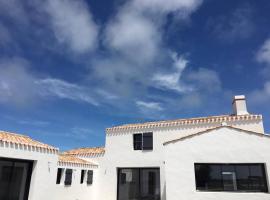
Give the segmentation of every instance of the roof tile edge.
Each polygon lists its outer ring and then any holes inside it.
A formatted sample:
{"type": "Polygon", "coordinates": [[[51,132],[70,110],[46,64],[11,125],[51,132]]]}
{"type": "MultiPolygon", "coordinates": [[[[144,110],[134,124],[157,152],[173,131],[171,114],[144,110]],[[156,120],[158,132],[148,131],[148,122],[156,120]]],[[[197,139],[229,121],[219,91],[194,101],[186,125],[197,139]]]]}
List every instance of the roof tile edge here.
{"type": "Polygon", "coordinates": [[[145,128],[169,127],[173,126],[184,125],[190,125],[199,124],[219,122],[233,121],[254,120],[262,120],[262,115],[246,114],[248,115],[227,115],[215,116],[203,117],[193,118],[183,119],[169,120],[163,121],[149,122],[133,124],[127,124],[113,127],[109,128],[106,129],[106,133],[110,133],[115,131],[130,130],[145,128]]]}

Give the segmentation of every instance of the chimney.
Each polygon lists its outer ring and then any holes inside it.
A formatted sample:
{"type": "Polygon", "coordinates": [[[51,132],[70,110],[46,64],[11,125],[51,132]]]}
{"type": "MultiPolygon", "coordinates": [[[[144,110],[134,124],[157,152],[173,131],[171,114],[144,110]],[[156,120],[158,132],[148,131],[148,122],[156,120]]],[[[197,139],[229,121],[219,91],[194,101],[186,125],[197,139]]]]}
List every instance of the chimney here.
{"type": "Polygon", "coordinates": [[[233,106],[233,114],[236,115],[245,115],[249,114],[247,110],[246,101],[246,99],[244,95],[236,95],[238,96],[234,96],[232,104],[233,106]]]}

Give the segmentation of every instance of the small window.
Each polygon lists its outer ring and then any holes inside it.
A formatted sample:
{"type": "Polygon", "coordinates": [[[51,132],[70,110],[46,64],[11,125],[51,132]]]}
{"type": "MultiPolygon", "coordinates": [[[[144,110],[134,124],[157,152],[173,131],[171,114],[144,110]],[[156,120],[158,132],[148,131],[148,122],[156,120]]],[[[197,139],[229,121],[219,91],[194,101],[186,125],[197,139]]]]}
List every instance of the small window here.
{"type": "Polygon", "coordinates": [[[142,150],[142,134],[134,134],[133,137],[134,146],[134,150],[142,150]]]}
{"type": "Polygon", "coordinates": [[[87,184],[90,185],[93,183],[93,170],[88,170],[87,175],[87,184]]]}
{"type": "Polygon", "coordinates": [[[85,179],[85,171],[87,170],[81,170],[81,177],[80,184],[83,184],[85,179]]]}
{"type": "Polygon", "coordinates": [[[133,142],[134,150],[152,150],[153,148],[153,133],[151,132],[147,132],[149,133],[135,134],[133,136],[133,142]]]}
{"type": "Polygon", "coordinates": [[[196,186],[197,190],[204,191],[229,191],[250,192],[268,192],[266,177],[265,168],[264,164],[195,164],[195,168],[196,186]]]}
{"type": "Polygon", "coordinates": [[[63,169],[62,168],[58,168],[57,173],[57,175],[56,184],[60,184],[61,183],[61,179],[63,171],[63,169]]]}
{"type": "Polygon", "coordinates": [[[66,169],[65,176],[65,183],[64,181],[65,185],[71,185],[72,183],[72,171],[73,173],[72,169],[66,169]]]}

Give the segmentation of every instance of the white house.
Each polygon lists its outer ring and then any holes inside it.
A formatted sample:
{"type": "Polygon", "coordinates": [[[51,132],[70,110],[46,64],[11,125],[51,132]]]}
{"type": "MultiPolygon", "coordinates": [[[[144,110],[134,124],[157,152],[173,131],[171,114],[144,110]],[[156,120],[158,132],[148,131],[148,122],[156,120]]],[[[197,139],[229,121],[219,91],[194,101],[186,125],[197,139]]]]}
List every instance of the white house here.
{"type": "MultiPolygon", "coordinates": [[[[31,181],[29,199],[34,200],[47,199],[82,200],[86,199],[101,200],[191,200],[228,199],[232,200],[241,199],[259,200],[270,199],[269,188],[269,181],[270,159],[269,155],[270,145],[270,137],[264,133],[262,116],[248,113],[244,96],[236,96],[233,100],[233,113],[228,115],[150,122],[117,126],[106,129],[106,141],[105,148],[82,148],[71,150],[59,155],[57,150],[51,157],[46,157],[46,161],[42,162],[43,168],[51,168],[51,175],[46,177],[51,185],[46,188],[42,184],[37,186],[31,181]],[[36,187],[46,197],[32,197],[36,187]],[[81,183],[84,179],[90,180],[91,184],[81,183]],[[72,176],[72,183],[69,182],[72,176]]],[[[0,146],[0,156],[10,158],[18,157],[16,153],[10,154],[4,145],[0,146]]],[[[26,160],[36,160],[32,157],[24,157],[25,152],[21,152],[19,158],[26,160]]],[[[45,175],[40,175],[40,180],[45,175]]]]}
{"type": "Polygon", "coordinates": [[[58,159],[58,149],[53,147],[36,141],[26,136],[22,135],[5,132],[0,132],[0,200],[27,200],[25,199],[33,200],[48,200],[48,191],[53,191],[55,186],[55,178],[58,159]]]}
{"type": "Polygon", "coordinates": [[[56,148],[36,141],[26,136],[2,131],[0,133],[0,200],[61,200],[78,200],[99,199],[95,196],[97,190],[95,187],[98,166],[94,163],[72,156],[59,154],[59,150],[56,148]]]}

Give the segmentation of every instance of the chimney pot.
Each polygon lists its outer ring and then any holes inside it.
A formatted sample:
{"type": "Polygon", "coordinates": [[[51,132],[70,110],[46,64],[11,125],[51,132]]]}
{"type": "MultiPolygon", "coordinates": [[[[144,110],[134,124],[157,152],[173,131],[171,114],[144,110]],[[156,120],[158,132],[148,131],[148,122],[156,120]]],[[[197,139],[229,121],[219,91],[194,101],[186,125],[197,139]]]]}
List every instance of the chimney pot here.
{"type": "Polygon", "coordinates": [[[244,95],[236,95],[238,96],[234,96],[232,104],[233,106],[233,114],[236,115],[248,115],[249,113],[248,114],[246,103],[246,99],[244,95]]]}

